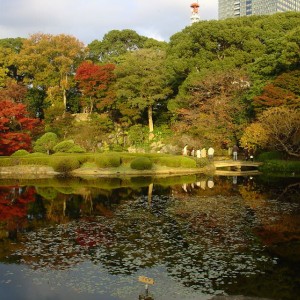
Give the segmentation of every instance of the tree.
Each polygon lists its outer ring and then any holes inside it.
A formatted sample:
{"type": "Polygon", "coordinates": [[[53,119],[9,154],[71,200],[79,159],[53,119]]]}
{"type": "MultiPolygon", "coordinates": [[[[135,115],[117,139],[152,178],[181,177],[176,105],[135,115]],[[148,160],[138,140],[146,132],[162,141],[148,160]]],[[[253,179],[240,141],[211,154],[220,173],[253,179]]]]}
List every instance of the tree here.
{"type": "Polygon", "coordinates": [[[87,61],[84,61],[78,68],[76,72],[75,79],[78,81],[81,92],[84,99],[83,104],[85,107],[84,112],[92,113],[96,106],[99,110],[109,107],[113,103],[114,99],[114,94],[110,88],[110,85],[114,82],[115,76],[113,72],[115,68],[114,64],[97,65],[87,61]]]}
{"type": "Polygon", "coordinates": [[[17,68],[15,62],[15,58],[22,48],[23,40],[22,38],[7,38],[5,39],[0,39],[0,87],[2,86],[5,81],[9,78],[16,80],[18,82],[22,80],[22,77],[17,75],[17,68]]]}
{"type": "Polygon", "coordinates": [[[134,30],[124,29],[126,30],[113,30],[105,34],[102,41],[95,40],[88,45],[89,53],[89,57],[92,61],[96,62],[100,61],[101,62],[111,62],[115,63],[120,56],[128,52],[134,51],[142,48],[144,43],[148,38],[138,35],[134,30]]]}
{"type": "Polygon", "coordinates": [[[171,93],[171,89],[168,85],[169,75],[165,63],[165,52],[161,50],[145,49],[141,49],[125,55],[123,61],[116,67],[117,83],[117,90],[118,104],[120,109],[133,109],[133,112],[136,116],[137,112],[141,117],[146,109],[149,129],[149,139],[153,139],[153,130],[154,126],[153,121],[153,109],[159,109],[163,102],[165,102],[171,93]]]}
{"type": "Polygon", "coordinates": [[[289,156],[300,157],[300,115],[299,111],[282,106],[280,107],[274,107],[266,110],[258,117],[258,121],[252,124],[246,129],[241,141],[244,145],[247,142],[252,144],[256,144],[259,148],[266,149],[275,150],[287,153],[289,156]]]}
{"type": "Polygon", "coordinates": [[[34,131],[41,123],[38,119],[30,118],[24,104],[18,103],[14,103],[10,101],[1,101],[0,103],[2,108],[0,112],[0,155],[9,155],[16,151],[20,149],[31,150],[31,145],[32,135],[34,131]]]}
{"type": "Polygon", "coordinates": [[[176,98],[168,102],[168,108],[173,112],[175,119],[172,125],[172,129],[178,136],[187,135],[191,137],[195,142],[194,147],[198,147],[197,142],[200,146],[213,145],[217,147],[224,143],[235,143],[239,138],[247,120],[246,109],[241,96],[250,88],[250,82],[245,73],[237,69],[227,71],[216,71],[196,72],[190,75],[182,86],[179,93],[176,98]]]}
{"type": "Polygon", "coordinates": [[[26,96],[27,90],[27,89],[23,84],[19,83],[18,84],[15,80],[8,78],[4,81],[3,82],[3,86],[0,90],[0,101],[5,100],[9,100],[18,103],[23,103],[26,96]]]}
{"type": "Polygon", "coordinates": [[[36,152],[40,152],[50,154],[51,150],[52,152],[54,147],[58,142],[58,138],[56,134],[51,132],[48,132],[35,141],[34,146],[34,151],[36,152]]]}
{"type": "Polygon", "coordinates": [[[261,95],[254,97],[253,103],[257,111],[260,111],[267,108],[272,107],[279,106],[283,105],[291,108],[298,109],[300,108],[300,89],[299,85],[300,79],[300,70],[284,73],[275,78],[273,82],[268,84],[264,87],[261,95]]]}
{"type": "Polygon", "coordinates": [[[85,55],[85,47],[83,43],[71,36],[62,34],[58,35],[44,34],[38,33],[30,36],[30,38],[25,40],[22,48],[16,60],[18,67],[18,72],[24,76],[24,81],[36,88],[44,88],[48,95],[51,91],[51,88],[57,88],[60,92],[60,98],[66,110],[67,104],[67,91],[72,85],[72,78],[77,66],[83,59],[85,55]]]}

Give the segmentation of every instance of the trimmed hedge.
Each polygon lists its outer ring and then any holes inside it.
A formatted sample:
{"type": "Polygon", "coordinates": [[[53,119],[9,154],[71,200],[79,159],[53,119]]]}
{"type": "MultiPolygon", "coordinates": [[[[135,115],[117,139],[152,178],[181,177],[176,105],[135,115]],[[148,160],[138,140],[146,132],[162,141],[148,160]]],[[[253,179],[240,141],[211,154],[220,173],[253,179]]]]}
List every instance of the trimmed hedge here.
{"type": "Polygon", "coordinates": [[[53,149],[55,152],[70,153],[84,153],[87,151],[81,147],[80,146],[75,144],[73,140],[66,140],[57,144],[53,149]]]}
{"type": "Polygon", "coordinates": [[[137,157],[131,162],[130,166],[132,169],[139,170],[148,170],[152,169],[153,164],[151,160],[147,157],[137,157]]]}
{"type": "Polygon", "coordinates": [[[195,168],[196,166],[196,161],[193,159],[187,157],[181,156],[177,156],[175,157],[161,157],[156,160],[156,163],[160,165],[175,168],[180,168],[178,167],[189,168],[195,168]]]}
{"type": "Polygon", "coordinates": [[[121,164],[121,160],[120,156],[116,155],[112,156],[108,155],[99,155],[101,156],[96,156],[94,160],[98,168],[102,168],[119,167],[121,164]]]}
{"type": "Polygon", "coordinates": [[[80,167],[80,163],[78,159],[74,157],[56,157],[51,159],[50,163],[54,170],[54,171],[66,174],[80,167]]]}
{"type": "Polygon", "coordinates": [[[28,155],[29,153],[27,150],[21,149],[19,150],[18,150],[12,154],[11,153],[11,157],[20,157],[28,155]]]}

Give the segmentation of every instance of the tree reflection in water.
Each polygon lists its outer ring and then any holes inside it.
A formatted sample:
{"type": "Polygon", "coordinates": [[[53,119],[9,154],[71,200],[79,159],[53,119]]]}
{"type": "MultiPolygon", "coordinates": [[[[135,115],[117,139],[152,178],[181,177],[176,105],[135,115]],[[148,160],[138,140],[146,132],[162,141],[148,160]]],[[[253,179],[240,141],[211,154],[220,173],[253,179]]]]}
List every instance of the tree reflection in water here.
{"type": "MultiPolygon", "coordinates": [[[[72,286],[82,287],[91,286],[95,276],[101,274],[102,285],[94,287],[94,292],[99,293],[108,287],[120,291],[120,287],[114,287],[108,283],[112,276],[123,282],[122,293],[128,293],[127,288],[134,290],[136,285],[133,280],[139,274],[154,272],[163,282],[153,288],[157,295],[172,294],[169,286],[178,286],[177,293],[204,295],[224,294],[239,290],[239,282],[243,281],[245,286],[255,279],[262,278],[264,273],[276,268],[278,258],[265,251],[267,246],[278,254],[283,255],[276,246],[283,242],[290,242],[295,238],[299,243],[299,203],[295,201],[295,189],[290,189],[292,195],[286,190],[267,189],[263,183],[250,178],[239,178],[238,182],[233,184],[232,178],[217,178],[198,178],[190,182],[180,182],[170,187],[155,184],[147,179],[134,179],[135,187],[120,187],[113,189],[92,187],[60,188],[39,187],[35,195],[36,201],[42,199],[37,206],[31,200],[28,206],[26,231],[19,230],[18,244],[5,253],[6,257],[13,257],[16,262],[27,265],[40,274],[50,273],[55,276],[54,270],[58,271],[57,275],[66,270],[78,274],[79,269],[85,273],[78,278],[72,277],[72,286]],[[283,192],[287,201],[281,201],[283,192]],[[46,216],[42,220],[36,216],[46,216]]],[[[2,225],[2,232],[9,229],[2,225]]],[[[256,293],[253,289],[244,293],[256,293]]],[[[293,182],[292,187],[298,184],[293,182]]]]}

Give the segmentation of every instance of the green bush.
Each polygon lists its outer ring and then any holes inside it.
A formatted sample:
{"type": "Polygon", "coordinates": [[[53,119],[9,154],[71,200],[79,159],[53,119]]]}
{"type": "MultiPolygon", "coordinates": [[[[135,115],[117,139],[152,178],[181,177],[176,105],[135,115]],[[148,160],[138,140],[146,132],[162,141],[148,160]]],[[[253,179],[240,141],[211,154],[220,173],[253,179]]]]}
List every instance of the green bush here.
{"type": "Polygon", "coordinates": [[[180,157],[180,166],[184,168],[196,168],[196,161],[193,159],[186,157],[180,157]]]}
{"type": "Polygon", "coordinates": [[[35,141],[34,146],[34,151],[39,152],[48,153],[48,155],[52,151],[54,147],[58,142],[58,138],[56,134],[52,132],[48,132],[35,141]]]}
{"type": "Polygon", "coordinates": [[[260,166],[259,170],[265,173],[279,173],[290,174],[294,173],[296,174],[300,174],[300,161],[294,161],[276,160],[268,160],[261,166],[260,166]]]}
{"type": "Polygon", "coordinates": [[[195,168],[196,166],[196,161],[193,159],[187,157],[181,156],[176,156],[172,157],[159,157],[159,158],[155,160],[157,164],[161,164],[160,165],[169,167],[173,168],[177,168],[181,167],[186,168],[195,168]]]}
{"type": "Polygon", "coordinates": [[[19,163],[19,164],[24,165],[41,165],[45,166],[49,165],[50,157],[46,154],[42,156],[38,155],[37,156],[33,155],[32,156],[30,155],[26,157],[21,159],[19,163]]]}
{"type": "Polygon", "coordinates": [[[68,153],[70,149],[74,147],[75,145],[74,141],[72,140],[67,140],[63,141],[59,143],[53,148],[54,152],[57,152],[68,153]]]}
{"type": "Polygon", "coordinates": [[[178,157],[162,157],[157,159],[156,158],[155,162],[160,165],[175,168],[177,168],[181,166],[181,162],[179,158],[178,160],[178,157]]]}
{"type": "Polygon", "coordinates": [[[120,156],[116,155],[112,156],[108,155],[101,155],[96,157],[95,158],[95,162],[98,168],[105,168],[114,167],[118,167],[121,165],[121,161],[120,156]]]}
{"type": "Polygon", "coordinates": [[[55,157],[51,159],[51,165],[56,172],[65,173],[63,174],[68,173],[80,167],[80,163],[78,159],[75,157],[55,157]]]}
{"type": "Polygon", "coordinates": [[[75,145],[66,152],[68,153],[85,153],[86,151],[85,149],[78,145],[75,145]]]}
{"type": "Polygon", "coordinates": [[[27,150],[21,149],[19,150],[18,150],[12,154],[10,155],[13,157],[19,157],[28,155],[29,153],[27,150]]]}
{"type": "Polygon", "coordinates": [[[211,163],[208,158],[201,158],[197,160],[197,167],[202,168],[210,164],[211,163]]]}
{"type": "Polygon", "coordinates": [[[147,157],[137,157],[131,162],[130,166],[132,169],[141,170],[148,170],[152,169],[153,164],[151,160],[147,157]]]}
{"type": "Polygon", "coordinates": [[[35,153],[31,153],[27,156],[31,158],[33,157],[37,157],[35,158],[41,157],[46,158],[44,157],[49,157],[48,154],[39,152],[33,152],[35,153]]]}
{"type": "Polygon", "coordinates": [[[273,151],[269,152],[264,152],[259,155],[257,159],[260,161],[265,162],[263,161],[274,160],[279,160],[283,158],[283,154],[277,151],[273,151]]]}
{"type": "Polygon", "coordinates": [[[5,157],[6,158],[0,158],[0,167],[5,167],[14,166],[15,164],[13,159],[5,157]]]}

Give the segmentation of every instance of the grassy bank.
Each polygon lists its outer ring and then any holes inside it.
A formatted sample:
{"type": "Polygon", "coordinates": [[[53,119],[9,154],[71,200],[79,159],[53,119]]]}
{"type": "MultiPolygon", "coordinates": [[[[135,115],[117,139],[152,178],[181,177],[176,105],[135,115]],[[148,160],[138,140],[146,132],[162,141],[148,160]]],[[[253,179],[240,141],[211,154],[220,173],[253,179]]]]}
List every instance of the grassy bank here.
{"type": "Polygon", "coordinates": [[[258,160],[263,162],[263,165],[259,167],[260,171],[266,174],[278,174],[286,176],[300,176],[300,160],[293,160],[289,159],[289,160],[285,159],[285,158],[282,153],[273,151],[275,152],[266,152],[259,155],[258,160]]]}
{"type": "Polygon", "coordinates": [[[114,173],[128,173],[135,174],[143,173],[170,172],[170,169],[179,171],[188,169],[195,170],[205,167],[210,164],[207,159],[197,159],[189,157],[169,155],[165,154],[135,154],[124,152],[86,153],[73,153],[75,154],[57,153],[50,155],[39,153],[31,153],[21,152],[9,157],[0,157],[0,173],[9,172],[10,169],[12,173],[40,172],[43,173],[40,166],[44,167],[44,172],[62,174],[84,175],[114,173]]]}

